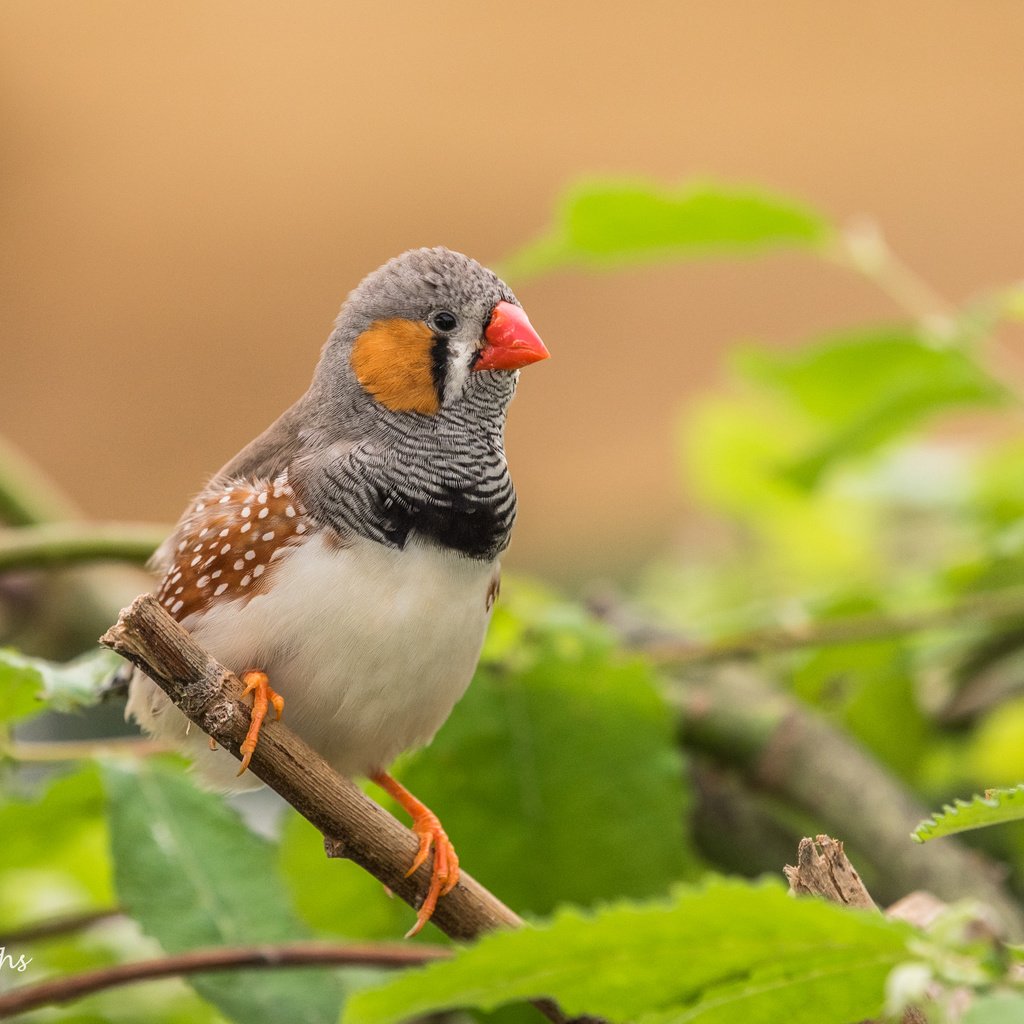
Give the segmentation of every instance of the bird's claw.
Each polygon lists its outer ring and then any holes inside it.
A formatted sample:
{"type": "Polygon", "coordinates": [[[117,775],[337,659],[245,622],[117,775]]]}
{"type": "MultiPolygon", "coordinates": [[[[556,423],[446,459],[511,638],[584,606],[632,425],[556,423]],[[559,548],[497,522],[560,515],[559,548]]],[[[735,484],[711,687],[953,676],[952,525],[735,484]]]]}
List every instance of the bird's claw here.
{"type": "Polygon", "coordinates": [[[257,744],[261,727],[271,704],[276,712],[276,719],[280,720],[284,707],[284,698],[270,687],[269,680],[265,672],[253,670],[243,673],[241,678],[245,685],[243,698],[253,693],[253,703],[248,731],[239,751],[242,755],[241,764],[237,775],[242,775],[248,767],[257,744]]]}
{"type": "Polygon", "coordinates": [[[418,933],[433,915],[439,898],[450,893],[459,880],[459,861],[455,849],[436,815],[426,809],[413,821],[413,830],[419,838],[419,847],[411,866],[405,876],[410,877],[425,863],[432,850],[433,852],[430,881],[426,895],[419,909],[416,922],[405,937],[411,937],[418,933]]]}
{"type": "Polygon", "coordinates": [[[412,828],[419,840],[418,850],[405,877],[411,877],[425,862],[433,851],[430,879],[426,895],[419,909],[416,922],[405,937],[410,937],[418,933],[432,916],[439,898],[451,892],[459,881],[459,859],[451,842],[436,815],[385,771],[371,775],[372,780],[392,796],[412,817],[412,828]]]}

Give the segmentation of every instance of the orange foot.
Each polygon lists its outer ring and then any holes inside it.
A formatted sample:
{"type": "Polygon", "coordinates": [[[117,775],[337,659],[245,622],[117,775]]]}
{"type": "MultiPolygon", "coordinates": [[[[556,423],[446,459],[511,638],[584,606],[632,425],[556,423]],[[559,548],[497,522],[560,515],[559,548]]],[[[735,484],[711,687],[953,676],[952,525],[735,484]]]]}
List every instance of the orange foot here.
{"type": "Polygon", "coordinates": [[[253,753],[257,745],[260,730],[271,703],[276,711],[276,718],[280,720],[284,707],[284,698],[270,687],[267,675],[263,671],[251,670],[242,674],[241,678],[245,685],[243,697],[250,693],[254,694],[250,723],[246,737],[240,748],[242,755],[241,765],[237,775],[243,774],[248,767],[253,753]]]}
{"type": "Polygon", "coordinates": [[[426,860],[432,848],[434,852],[430,881],[426,896],[419,910],[416,922],[405,936],[410,937],[418,933],[433,915],[438,899],[451,891],[459,881],[459,860],[454,848],[437,816],[399,783],[385,772],[371,776],[372,780],[392,796],[412,816],[412,828],[419,838],[419,848],[406,877],[411,876],[426,860]]]}

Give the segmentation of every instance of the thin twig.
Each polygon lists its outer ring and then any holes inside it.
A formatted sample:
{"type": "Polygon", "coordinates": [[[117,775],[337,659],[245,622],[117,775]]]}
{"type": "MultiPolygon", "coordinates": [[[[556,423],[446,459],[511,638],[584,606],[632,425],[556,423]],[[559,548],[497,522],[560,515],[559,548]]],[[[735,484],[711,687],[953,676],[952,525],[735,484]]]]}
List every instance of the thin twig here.
{"type": "Polygon", "coordinates": [[[806,627],[767,629],[708,644],[696,644],[684,641],[659,641],[643,646],[643,651],[655,661],[672,665],[702,664],[816,647],[833,646],[885,639],[932,630],[970,627],[1024,616],[1024,587],[1013,587],[971,595],[946,607],[909,612],[880,615],[863,615],[811,624],[806,627]]]}
{"type": "Polygon", "coordinates": [[[387,944],[337,945],[319,942],[196,950],[172,956],[111,966],[21,987],[0,996],[0,1019],[48,1005],[67,1002],[116,986],[180,975],[221,971],[250,967],[283,968],[326,966],[351,966],[389,968],[416,966],[450,956],[452,951],[439,946],[387,944]]]}
{"type": "Polygon", "coordinates": [[[999,372],[999,367],[992,370],[993,375],[1018,402],[1024,401],[1024,391],[1017,382],[1022,365],[1016,346],[1007,344],[994,329],[1002,315],[1000,295],[987,295],[963,308],[948,300],[894,252],[877,224],[869,220],[861,220],[837,235],[825,255],[869,280],[915,320],[934,343],[961,347],[982,339],[986,342],[990,363],[995,353],[998,365],[1012,368],[1016,373],[999,372]]]}
{"type": "Polygon", "coordinates": [[[160,740],[132,737],[112,737],[90,740],[58,741],[4,741],[0,736],[0,755],[15,761],[30,763],[51,763],[114,756],[150,757],[169,752],[175,749],[169,744],[160,740]]]}
{"type": "Polygon", "coordinates": [[[889,245],[880,228],[874,221],[863,219],[851,225],[839,234],[832,248],[827,252],[833,259],[866,277],[924,326],[950,338],[954,333],[959,313],[956,307],[899,258],[889,245]]]}
{"type": "Polygon", "coordinates": [[[0,946],[9,949],[28,943],[85,930],[97,924],[121,917],[123,913],[118,907],[59,916],[24,926],[17,930],[0,936],[0,946]]]}
{"type": "Polygon", "coordinates": [[[67,521],[28,526],[0,531],[0,572],[19,570],[52,568],[97,561],[117,561],[143,564],[169,533],[168,527],[136,523],[96,523],[67,521]]]}

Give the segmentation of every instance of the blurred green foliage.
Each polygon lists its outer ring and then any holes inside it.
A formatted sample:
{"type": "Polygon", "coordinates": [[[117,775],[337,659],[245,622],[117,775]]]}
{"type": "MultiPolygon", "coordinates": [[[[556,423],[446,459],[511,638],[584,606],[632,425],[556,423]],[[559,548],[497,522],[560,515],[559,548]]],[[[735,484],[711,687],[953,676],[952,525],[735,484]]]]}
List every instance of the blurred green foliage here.
{"type": "MultiPolygon", "coordinates": [[[[933,806],[966,791],[1024,779],[1024,449],[1020,395],[991,356],[1004,322],[1024,319],[1024,287],[996,288],[959,308],[921,309],[922,287],[875,235],[850,234],[796,202],[754,190],[703,183],[679,189],[615,181],[584,183],[567,194],[550,230],[504,265],[509,276],[798,248],[812,260],[837,261],[888,291],[903,315],[886,324],[842,325],[783,354],[758,345],[736,348],[725,385],[686,409],[678,426],[683,485],[704,507],[703,542],[638,569],[635,587],[601,625],[582,606],[523,579],[508,582],[473,687],[429,749],[406,757],[397,773],[442,816],[467,868],[538,927],[486,939],[444,963],[388,981],[380,972],[260,970],[100,992],[66,1011],[38,1010],[24,1020],[335,1022],[347,999],[349,1024],[373,1024],[460,1006],[486,1012],[552,994],[569,1010],[642,1021],[844,1021],[869,1017],[926,997],[932,1021],[955,1020],[958,987],[977,993],[969,1021],[994,1024],[1024,1019],[1014,949],[972,932],[955,906],[925,934],[881,918],[785,897],[777,886],[711,878],[715,843],[702,843],[697,828],[701,759],[679,743],[672,694],[688,673],[623,651],[615,632],[623,618],[692,652],[693,671],[711,671],[699,655],[748,637],[763,678],[821,713],[933,806]],[[851,639],[842,630],[851,621],[872,625],[851,639]]],[[[43,765],[24,726],[40,714],[92,714],[109,661],[93,655],[59,667],[0,650],[0,740],[6,784],[0,807],[0,924],[6,934],[52,915],[120,907],[123,913],[106,924],[24,944],[33,961],[29,978],[0,971],[0,990],[153,952],[320,936],[364,941],[398,937],[413,915],[352,864],[326,860],[316,831],[288,808],[260,834],[220,798],[198,790],[176,760],[77,758],[43,765]]],[[[1003,862],[1015,894],[1024,893],[1024,830],[1013,824],[980,836],[988,853],[1003,862]]],[[[931,828],[1014,817],[1019,791],[957,807],[931,828]]],[[[773,827],[789,833],[796,814],[778,800],[773,827]]],[[[756,860],[754,848],[739,846],[730,861],[756,860]]]]}
{"type": "Polygon", "coordinates": [[[763,249],[786,246],[821,247],[831,238],[832,230],[828,222],[813,211],[789,199],[768,195],[759,189],[728,189],[714,183],[694,183],[678,189],[667,189],[653,182],[585,181],[570,190],[560,204],[554,223],[549,231],[507,260],[501,268],[502,274],[516,280],[570,266],[611,268],[628,264],[699,257],[718,252],[733,255],[751,254],[763,249]]]}

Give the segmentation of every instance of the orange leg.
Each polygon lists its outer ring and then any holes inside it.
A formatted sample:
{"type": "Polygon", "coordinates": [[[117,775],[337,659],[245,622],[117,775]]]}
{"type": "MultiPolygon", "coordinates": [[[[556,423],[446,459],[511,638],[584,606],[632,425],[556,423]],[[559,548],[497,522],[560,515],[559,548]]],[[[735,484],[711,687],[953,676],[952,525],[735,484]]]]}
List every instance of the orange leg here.
{"type": "Polygon", "coordinates": [[[412,816],[412,828],[419,838],[419,848],[406,877],[411,876],[426,860],[432,848],[434,852],[430,881],[426,896],[419,910],[416,922],[405,937],[416,935],[432,916],[439,898],[452,890],[459,880],[459,861],[453,846],[436,815],[391,776],[385,773],[370,776],[373,781],[391,795],[412,816]]]}
{"type": "Polygon", "coordinates": [[[253,693],[253,704],[249,728],[245,739],[241,745],[240,751],[243,755],[240,768],[237,774],[241,775],[248,768],[252,755],[256,748],[261,727],[271,704],[276,709],[276,718],[280,720],[284,707],[284,698],[270,687],[267,675],[263,671],[251,670],[243,673],[241,678],[245,685],[243,696],[253,693]]]}

